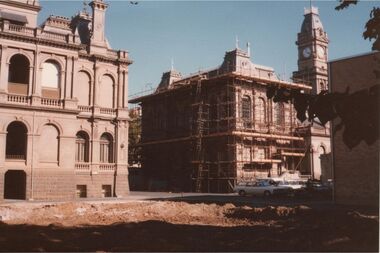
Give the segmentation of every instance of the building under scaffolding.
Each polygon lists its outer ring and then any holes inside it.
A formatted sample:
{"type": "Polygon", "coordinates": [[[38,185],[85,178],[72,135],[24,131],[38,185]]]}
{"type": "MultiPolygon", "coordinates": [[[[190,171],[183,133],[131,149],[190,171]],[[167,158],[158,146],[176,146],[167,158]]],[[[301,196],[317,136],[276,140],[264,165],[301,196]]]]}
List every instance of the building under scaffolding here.
{"type": "Polygon", "coordinates": [[[153,191],[155,187],[160,189],[205,192],[231,192],[237,181],[270,176],[278,176],[287,171],[298,171],[309,176],[311,171],[303,170],[301,164],[305,155],[309,149],[299,131],[302,127],[295,117],[296,113],[291,103],[274,103],[266,98],[266,86],[271,85],[309,91],[311,85],[281,81],[271,68],[258,65],[251,62],[249,52],[237,48],[227,53],[220,67],[183,78],[180,73],[174,70],[164,73],[160,84],[154,93],[130,100],[129,103],[138,103],[142,109],[141,157],[144,174],[148,179],[148,187],[153,191]],[[161,182],[161,187],[157,186],[152,182],[161,182]]]}

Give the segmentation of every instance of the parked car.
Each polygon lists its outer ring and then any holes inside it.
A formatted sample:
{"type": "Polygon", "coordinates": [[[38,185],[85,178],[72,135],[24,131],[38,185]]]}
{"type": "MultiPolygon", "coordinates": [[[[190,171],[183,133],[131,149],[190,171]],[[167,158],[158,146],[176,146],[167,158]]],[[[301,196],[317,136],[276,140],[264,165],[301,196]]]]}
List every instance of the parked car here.
{"type": "Polygon", "coordinates": [[[307,195],[306,188],[306,181],[298,180],[283,180],[281,181],[277,181],[277,184],[280,186],[287,186],[291,188],[292,188],[292,196],[301,197],[307,195]]]}
{"type": "Polygon", "coordinates": [[[332,190],[333,184],[332,182],[328,182],[322,183],[321,181],[317,180],[308,180],[306,184],[306,185],[305,189],[310,197],[314,197],[331,198],[332,196],[332,190]]]}
{"type": "Polygon", "coordinates": [[[268,197],[272,195],[287,195],[291,193],[292,192],[292,188],[287,186],[280,186],[270,181],[260,180],[256,181],[248,182],[241,182],[237,184],[234,188],[234,192],[236,192],[241,196],[251,195],[268,197]]]}
{"type": "Polygon", "coordinates": [[[293,190],[298,191],[296,190],[301,190],[306,187],[306,181],[292,180],[282,180],[277,182],[279,186],[286,186],[291,187],[293,190]]]}

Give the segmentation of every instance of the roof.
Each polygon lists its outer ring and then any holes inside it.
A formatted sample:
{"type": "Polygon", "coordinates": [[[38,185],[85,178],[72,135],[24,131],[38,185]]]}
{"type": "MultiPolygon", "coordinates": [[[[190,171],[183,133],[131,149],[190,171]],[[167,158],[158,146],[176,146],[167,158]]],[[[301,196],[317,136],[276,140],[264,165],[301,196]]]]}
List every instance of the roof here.
{"type": "Polygon", "coordinates": [[[21,15],[12,13],[4,12],[5,11],[0,11],[0,19],[8,20],[13,21],[19,22],[24,24],[29,22],[26,17],[26,16],[21,15]]]}
{"type": "Polygon", "coordinates": [[[319,16],[318,8],[314,7],[311,7],[311,9],[306,9],[305,12],[304,19],[301,28],[301,33],[311,33],[316,29],[321,29],[323,32],[323,26],[319,16]]]}
{"type": "Polygon", "coordinates": [[[339,61],[348,60],[354,58],[362,57],[374,54],[376,54],[380,53],[380,51],[373,51],[369,52],[360,54],[353,55],[340,58],[334,59],[329,61],[329,63],[331,63],[339,61]]]}
{"type": "Polygon", "coordinates": [[[255,82],[261,85],[266,85],[271,84],[292,89],[303,89],[305,90],[310,89],[310,86],[299,83],[294,83],[281,80],[276,76],[274,71],[272,68],[255,64],[250,59],[250,54],[240,49],[237,48],[233,50],[226,52],[223,63],[218,67],[204,71],[199,71],[199,72],[183,78],[179,75],[172,75],[178,72],[173,73],[170,71],[163,74],[163,77],[159,86],[155,93],[149,94],[129,100],[129,103],[136,103],[151,97],[162,94],[167,94],[172,91],[177,91],[183,88],[189,87],[193,84],[200,80],[205,81],[218,79],[228,77],[240,78],[255,82]],[[168,77],[176,77],[170,79],[168,77]]]}

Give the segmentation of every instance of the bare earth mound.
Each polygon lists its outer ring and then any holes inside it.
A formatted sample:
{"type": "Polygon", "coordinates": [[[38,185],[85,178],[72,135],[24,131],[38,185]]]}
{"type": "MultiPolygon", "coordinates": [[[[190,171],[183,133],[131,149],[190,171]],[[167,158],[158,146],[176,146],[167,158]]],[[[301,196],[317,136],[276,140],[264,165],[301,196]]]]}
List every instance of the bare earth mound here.
{"type": "Polygon", "coordinates": [[[28,203],[6,204],[0,205],[0,251],[355,251],[378,251],[378,234],[379,223],[378,216],[365,215],[359,212],[337,209],[315,210],[305,206],[287,207],[272,207],[256,208],[247,206],[239,207],[232,204],[191,204],[184,202],[156,201],[138,201],[126,203],[74,202],[51,204],[28,203]]]}

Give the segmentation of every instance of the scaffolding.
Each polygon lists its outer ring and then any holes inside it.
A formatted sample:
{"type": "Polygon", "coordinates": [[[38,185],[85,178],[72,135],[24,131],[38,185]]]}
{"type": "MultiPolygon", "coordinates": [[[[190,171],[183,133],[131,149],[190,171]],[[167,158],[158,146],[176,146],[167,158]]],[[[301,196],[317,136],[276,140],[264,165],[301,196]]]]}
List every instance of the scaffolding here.
{"type": "MultiPolygon", "coordinates": [[[[196,192],[231,192],[238,180],[248,180],[260,177],[279,175],[284,171],[299,171],[301,165],[305,156],[309,150],[305,143],[302,131],[297,130],[301,127],[296,120],[294,108],[290,105],[285,106],[282,116],[283,122],[277,122],[273,119],[274,107],[269,100],[262,110],[257,110],[258,105],[251,101],[249,112],[243,115],[242,90],[248,90],[252,98],[257,98],[256,90],[260,87],[265,91],[265,86],[274,83],[279,86],[306,89],[306,85],[253,77],[248,79],[246,75],[241,75],[234,73],[217,74],[213,76],[204,73],[200,73],[175,84],[174,90],[179,90],[187,87],[186,94],[191,94],[190,115],[190,131],[184,136],[148,141],[140,144],[140,146],[159,145],[178,143],[187,146],[192,155],[188,165],[191,172],[192,189],[196,192]],[[211,101],[210,96],[213,92],[209,87],[213,85],[219,90],[216,101],[211,101]]],[[[171,90],[161,92],[161,95],[169,94],[171,90]]]]}
{"type": "MultiPolygon", "coordinates": [[[[298,171],[303,160],[309,149],[305,144],[303,137],[297,130],[298,125],[295,119],[294,110],[290,105],[286,110],[282,116],[289,115],[292,120],[288,123],[285,119],[281,126],[269,119],[264,124],[256,123],[254,117],[262,118],[262,115],[252,115],[248,120],[243,118],[241,112],[243,107],[241,99],[236,99],[237,87],[241,87],[246,81],[245,79],[231,78],[227,80],[225,99],[217,103],[216,108],[223,108],[216,119],[210,117],[210,109],[213,105],[206,103],[205,98],[202,92],[202,81],[208,80],[203,76],[197,80],[193,106],[195,127],[196,131],[193,133],[195,138],[194,146],[193,177],[196,192],[210,192],[210,186],[212,181],[216,181],[216,187],[213,191],[220,192],[223,184],[227,191],[231,191],[238,180],[249,180],[261,176],[254,173],[258,171],[263,171],[270,177],[273,170],[273,164],[277,164],[278,168],[277,175],[281,174],[285,169],[293,172],[298,171]],[[204,143],[206,139],[226,136],[227,155],[223,156],[219,151],[215,160],[205,159],[205,154],[210,152],[209,148],[204,143]],[[244,159],[244,149],[249,148],[249,159],[244,159]],[[261,151],[261,157],[253,156],[257,151],[261,151]],[[286,162],[288,167],[282,168],[286,162]],[[272,151],[275,146],[277,151],[272,151]],[[286,129],[288,134],[284,134],[286,129]],[[252,149],[256,149],[254,153],[252,149]]],[[[269,113],[269,111],[257,111],[254,113],[269,113]]],[[[271,111],[274,107],[268,107],[271,111]]]]}

